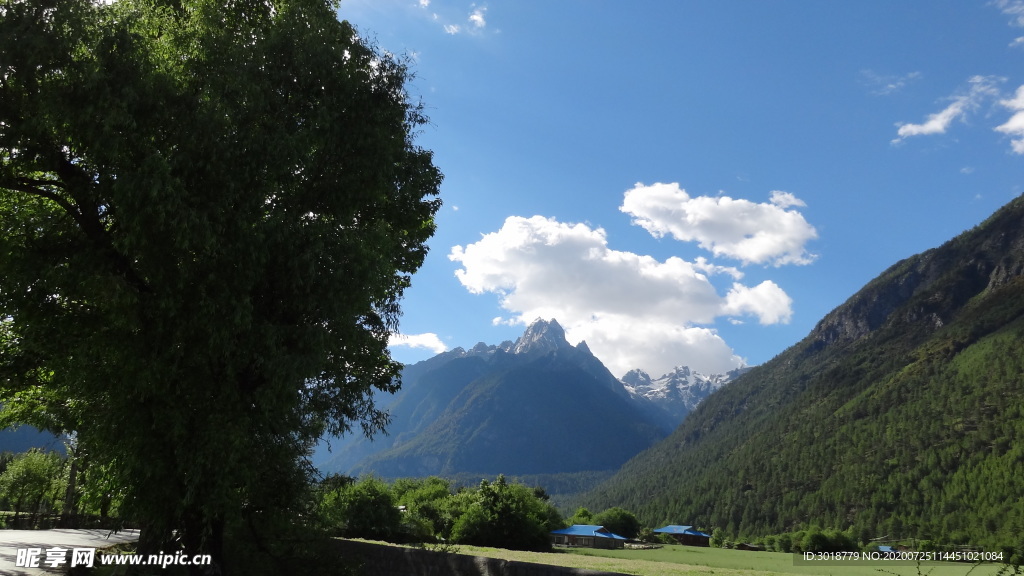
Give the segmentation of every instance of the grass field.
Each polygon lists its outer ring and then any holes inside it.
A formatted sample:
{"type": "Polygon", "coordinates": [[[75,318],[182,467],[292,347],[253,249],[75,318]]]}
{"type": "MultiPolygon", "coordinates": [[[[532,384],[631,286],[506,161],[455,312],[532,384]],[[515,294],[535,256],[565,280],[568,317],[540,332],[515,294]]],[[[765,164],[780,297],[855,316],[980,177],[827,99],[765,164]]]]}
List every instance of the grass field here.
{"type": "MultiPolygon", "coordinates": [[[[1013,571],[1001,564],[987,564],[976,566],[960,563],[932,563],[918,566],[904,562],[867,562],[860,564],[848,563],[843,565],[805,562],[796,563],[792,554],[740,551],[724,549],[669,546],[651,550],[614,550],[578,549],[546,553],[518,551],[463,545],[458,545],[451,551],[456,553],[540,564],[562,566],[642,576],[787,576],[791,575],[840,576],[978,576],[1013,575],[1013,571]]],[[[302,569],[302,573],[325,575],[348,574],[339,569],[336,553],[328,547],[304,560],[312,563],[302,569]]],[[[124,573],[123,569],[110,567],[96,572],[98,576],[116,576],[124,573]]],[[[360,541],[391,546],[397,546],[383,542],[354,539],[360,541]]]]}
{"type": "Polygon", "coordinates": [[[792,554],[740,551],[726,549],[668,546],[653,550],[607,550],[577,549],[567,552],[541,553],[524,552],[469,546],[459,546],[459,553],[527,562],[565,566],[646,576],[682,576],[714,574],[718,576],[824,575],[841,576],[881,576],[886,574],[902,576],[930,575],[935,576],[990,576],[998,574],[1013,574],[1001,564],[987,564],[976,567],[961,563],[936,563],[920,565],[880,561],[855,564],[796,563],[792,554]]]}

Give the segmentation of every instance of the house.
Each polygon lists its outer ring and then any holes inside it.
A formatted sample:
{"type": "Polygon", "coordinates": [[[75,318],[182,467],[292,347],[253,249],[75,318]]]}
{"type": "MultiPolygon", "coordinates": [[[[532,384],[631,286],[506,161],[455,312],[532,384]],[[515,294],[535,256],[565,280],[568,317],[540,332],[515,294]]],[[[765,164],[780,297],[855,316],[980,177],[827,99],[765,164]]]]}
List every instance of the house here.
{"type": "Polygon", "coordinates": [[[691,526],[673,525],[669,525],[652,531],[656,533],[662,533],[671,535],[682,545],[709,547],[711,535],[698,531],[691,526]]]}
{"type": "Polygon", "coordinates": [[[574,525],[568,528],[553,531],[550,533],[552,544],[557,545],[612,549],[623,548],[627,538],[611,532],[602,526],[594,525],[574,525]]]}

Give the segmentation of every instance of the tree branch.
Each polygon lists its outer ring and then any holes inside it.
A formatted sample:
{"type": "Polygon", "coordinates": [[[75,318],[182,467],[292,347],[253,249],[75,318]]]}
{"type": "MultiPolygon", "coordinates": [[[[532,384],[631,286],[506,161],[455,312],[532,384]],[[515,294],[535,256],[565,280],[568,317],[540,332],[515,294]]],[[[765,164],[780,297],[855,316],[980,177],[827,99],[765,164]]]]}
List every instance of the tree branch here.
{"type": "Polygon", "coordinates": [[[41,197],[52,201],[55,203],[77,220],[76,214],[79,214],[76,206],[55,192],[39,187],[40,185],[47,186],[65,187],[59,182],[46,180],[23,178],[15,178],[13,179],[0,179],[0,187],[41,197]]]}
{"type": "MultiPolygon", "coordinates": [[[[70,200],[57,192],[43,187],[50,186],[68,190],[66,182],[43,179],[21,178],[0,178],[0,187],[47,199],[55,203],[73,219],[87,238],[108,256],[115,272],[122,276],[128,283],[142,293],[154,293],[152,287],[135,271],[127,257],[115,248],[106,230],[96,214],[90,214],[83,210],[80,202],[76,199],[70,200]]],[[[83,180],[84,178],[70,162],[64,161],[68,164],[64,168],[62,176],[83,180]]]]}

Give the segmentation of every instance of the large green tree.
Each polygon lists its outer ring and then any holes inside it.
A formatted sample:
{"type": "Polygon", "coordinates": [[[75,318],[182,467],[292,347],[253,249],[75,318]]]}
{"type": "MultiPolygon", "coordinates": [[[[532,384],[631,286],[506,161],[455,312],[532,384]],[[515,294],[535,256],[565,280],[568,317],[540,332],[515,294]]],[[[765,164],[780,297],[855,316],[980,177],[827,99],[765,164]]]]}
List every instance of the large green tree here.
{"type": "Polygon", "coordinates": [[[594,524],[603,526],[614,533],[629,538],[636,538],[640,532],[641,528],[641,524],[637,517],[631,512],[620,507],[612,507],[594,516],[593,521],[594,524]]]}
{"type": "Polygon", "coordinates": [[[245,514],[265,514],[288,507],[303,483],[303,453],[322,432],[344,433],[360,422],[366,432],[382,428],[387,417],[372,405],[372,390],[393,391],[399,367],[387,354],[387,336],[398,324],[400,296],[424,258],[442,176],[413,138],[425,119],[405,88],[409,73],[404,61],[370,45],[336,15],[337,5],[326,0],[4,0],[0,5],[0,401],[10,418],[73,432],[95,465],[105,465],[125,488],[123,508],[143,523],[143,546],[180,545],[220,557],[224,523],[245,514]]]}
{"type": "Polygon", "coordinates": [[[451,530],[451,539],[457,543],[525,550],[549,550],[551,546],[549,538],[549,532],[565,527],[563,520],[555,507],[548,502],[542,490],[534,489],[518,483],[509,483],[502,474],[493,482],[482,480],[478,489],[468,498],[453,497],[467,504],[451,530]]]}
{"type": "Polygon", "coordinates": [[[66,482],[63,472],[64,464],[60,456],[54,452],[44,452],[34,449],[14,457],[0,476],[0,502],[6,503],[9,508],[14,510],[15,528],[20,513],[28,511],[34,516],[40,513],[52,513],[56,508],[66,482]]]}

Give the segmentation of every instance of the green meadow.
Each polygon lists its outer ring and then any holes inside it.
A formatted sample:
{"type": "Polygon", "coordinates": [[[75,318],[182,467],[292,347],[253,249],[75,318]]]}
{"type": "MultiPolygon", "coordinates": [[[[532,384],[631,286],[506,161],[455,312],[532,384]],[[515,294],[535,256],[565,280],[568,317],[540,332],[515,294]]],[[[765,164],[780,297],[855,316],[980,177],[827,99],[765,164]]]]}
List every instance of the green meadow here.
{"type": "Polygon", "coordinates": [[[682,576],[714,574],[720,576],[823,575],[842,576],[880,576],[885,574],[903,576],[993,576],[999,574],[1013,574],[1012,570],[1002,564],[932,563],[917,564],[905,562],[856,562],[834,563],[795,562],[795,556],[791,554],[680,546],[667,546],[651,550],[612,550],[578,549],[548,553],[522,552],[460,545],[458,553],[493,557],[520,561],[624,573],[640,576],[682,576]]]}

